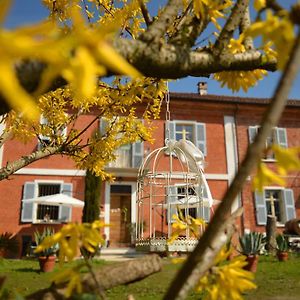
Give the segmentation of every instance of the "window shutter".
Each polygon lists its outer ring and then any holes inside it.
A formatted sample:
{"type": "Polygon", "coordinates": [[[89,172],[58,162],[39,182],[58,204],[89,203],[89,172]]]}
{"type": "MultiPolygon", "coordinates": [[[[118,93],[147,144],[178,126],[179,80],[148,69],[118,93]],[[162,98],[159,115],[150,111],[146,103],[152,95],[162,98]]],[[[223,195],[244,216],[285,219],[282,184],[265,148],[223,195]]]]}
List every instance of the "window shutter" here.
{"type": "Polygon", "coordinates": [[[59,214],[60,212],[59,220],[62,222],[67,222],[71,221],[71,207],[65,206],[60,206],[60,209],[59,214]]]}
{"type": "Polygon", "coordinates": [[[196,123],[196,134],[195,139],[196,137],[196,145],[202,152],[205,157],[207,155],[206,138],[206,125],[203,123],[196,123]]]}
{"type": "Polygon", "coordinates": [[[104,117],[100,118],[100,126],[99,130],[100,128],[100,133],[102,136],[105,135],[108,125],[109,122],[104,118],[102,118],[104,117]]]}
{"type": "Polygon", "coordinates": [[[69,196],[72,197],[73,185],[72,183],[64,183],[63,185],[62,183],[61,189],[62,187],[61,192],[61,193],[69,196]]]}
{"type": "MultiPolygon", "coordinates": [[[[211,221],[210,220],[210,207],[208,206],[208,202],[207,204],[206,202],[202,204],[200,208],[201,213],[200,216],[202,218],[207,222],[211,221]]],[[[201,190],[202,189],[202,194],[203,198],[209,199],[208,198],[208,192],[205,186],[202,188],[201,187],[200,185],[201,190]]]]}
{"type": "Polygon", "coordinates": [[[295,206],[293,190],[291,189],[284,189],[283,194],[283,201],[285,212],[285,221],[288,221],[292,219],[296,218],[295,206]]]}
{"type": "Polygon", "coordinates": [[[176,125],[174,121],[166,121],[165,126],[165,139],[169,138],[168,137],[168,133],[167,131],[169,127],[170,139],[171,140],[176,140],[176,128],[175,124],[176,125]]]}
{"type": "Polygon", "coordinates": [[[267,215],[266,204],[264,196],[264,191],[263,193],[255,192],[255,196],[256,214],[257,224],[260,225],[265,225],[267,220],[267,215]]]}
{"type": "Polygon", "coordinates": [[[288,146],[287,140],[287,136],[286,129],[284,128],[275,128],[275,137],[276,143],[280,146],[284,148],[287,148],[288,146]]]}
{"type": "Polygon", "coordinates": [[[249,142],[250,144],[253,143],[257,133],[258,127],[256,126],[249,126],[248,130],[249,136],[249,142]]]}
{"type": "Polygon", "coordinates": [[[132,167],[137,168],[139,168],[142,163],[143,157],[144,147],[144,143],[140,141],[139,142],[133,143],[132,146],[132,167]]]}
{"type": "Polygon", "coordinates": [[[202,218],[207,222],[211,221],[210,220],[210,207],[206,205],[203,205],[202,208],[202,218]]]}
{"type": "Polygon", "coordinates": [[[25,182],[23,192],[23,199],[30,199],[35,197],[35,186],[36,186],[35,182],[25,182]]]}
{"type": "Polygon", "coordinates": [[[22,207],[21,220],[23,222],[32,222],[33,220],[33,215],[34,203],[32,202],[28,202],[28,203],[23,201],[22,203],[22,207]]]}
{"type": "MultiPolygon", "coordinates": [[[[23,201],[22,204],[21,221],[24,222],[32,222],[33,220],[33,215],[34,203],[32,202],[28,202],[28,203],[23,201]]],[[[30,199],[35,197],[35,186],[36,186],[35,182],[25,182],[23,190],[23,199],[30,199]]]]}
{"type": "MultiPolygon", "coordinates": [[[[171,219],[174,214],[177,214],[177,198],[178,200],[177,191],[177,187],[175,186],[170,186],[168,190],[167,198],[168,202],[169,203],[174,205],[170,205],[170,211],[169,209],[167,218],[169,222],[173,223],[175,221],[171,219]]],[[[169,208],[169,206],[166,207],[169,208]]]]}

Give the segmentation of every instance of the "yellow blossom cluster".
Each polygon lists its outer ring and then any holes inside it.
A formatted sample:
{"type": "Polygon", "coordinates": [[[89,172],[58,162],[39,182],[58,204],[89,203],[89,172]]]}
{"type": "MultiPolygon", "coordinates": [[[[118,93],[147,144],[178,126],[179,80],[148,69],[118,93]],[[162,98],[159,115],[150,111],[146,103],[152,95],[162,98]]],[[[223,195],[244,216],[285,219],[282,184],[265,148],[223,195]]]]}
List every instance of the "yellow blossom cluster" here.
{"type": "Polygon", "coordinates": [[[59,260],[62,265],[65,260],[71,261],[75,258],[78,253],[79,248],[83,247],[90,252],[94,253],[97,246],[101,245],[104,241],[100,232],[100,229],[107,225],[102,222],[97,220],[92,223],[74,224],[71,223],[63,226],[61,230],[53,235],[54,236],[49,236],[44,239],[41,244],[39,244],[35,250],[35,254],[43,251],[58,243],[59,245],[59,260]]]}
{"type": "MultiPolygon", "coordinates": [[[[55,21],[51,20],[42,23],[13,30],[0,29],[0,73],[5,74],[0,83],[0,91],[8,100],[12,108],[18,112],[22,112],[23,116],[32,119],[38,119],[39,111],[34,103],[34,97],[44,92],[56,77],[61,76],[68,81],[74,93],[73,97],[78,101],[82,101],[86,98],[93,97],[96,91],[98,77],[105,75],[108,69],[119,73],[137,77],[142,76],[133,67],[114,50],[110,44],[110,38],[119,28],[121,15],[112,22],[102,23],[97,27],[87,26],[84,18],[81,14],[79,1],[47,1],[49,6],[56,7],[61,10],[67,2],[72,26],[72,31],[65,32],[55,21]],[[47,65],[43,73],[39,87],[33,96],[25,91],[20,84],[14,69],[15,64],[22,60],[39,60],[47,65]]],[[[0,22],[3,22],[9,8],[10,0],[5,0],[0,2],[0,22]]],[[[126,7],[127,14],[133,10],[126,7]]]]}
{"type": "Polygon", "coordinates": [[[196,239],[199,239],[202,234],[205,230],[206,224],[204,220],[200,218],[194,218],[189,215],[185,216],[183,216],[182,212],[178,207],[177,212],[177,214],[172,215],[172,220],[174,221],[172,224],[172,230],[173,228],[172,234],[168,241],[169,244],[173,243],[179,236],[182,232],[186,232],[187,229],[196,239]]]}
{"type": "Polygon", "coordinates": [[[236,300],[243,300],[242,293],[248,290],[255,289],[257,285],[253,284],[254,274],[250,272],[243,269],[243,267],[247,264],[245,256],[237,256],[228,262],[227,259],[231,252],[231,249],[226,251],[226,247],[223,247],[215,260],[214,265],[200,280],[196,288],[197,292],[206,291],[204,298],[204,300],[225,300],[229,299],[236,300]]]}
{"type": "MultiPolygon", "coordinates": [[[[232,6],[232,1],[230,0],[221,1],[201,0],[193,0],[193,6],[195,14],[198,18],[204,20],[207,18],[214,24],[219,31],[221,30],[221,26],[218,24],[217,19],[220,18],[225,18],[224,11],[225,10],[232,6]]],[[[184,1],[185,5],[187,5],[187,1],[185,0],[184,1]]]]}
{"type": "MultiPolygon", "coordinates": [[[[242,88],[246,93],[250,87],[254,87],[257,83],[257,81],[263,79],[267,75],[267,71],[260,69],[256,69],[251,71],[225,71],[213,74],[215,79],[220,82],[222,87],[226,86],[234,92],[238,91],[242,88]]],[[[239,39],[235,40],[236,39],[231,39],[228,47],[229,52],[233,54],[245,52],[245,48],[243,44],[244,35],[240,35],[239,39]]]]}
{"type": "Polygon", "coordinates": [[[249,36],[254,37],[261,36],[263,44],[265,44],[271,41],[274,45],[278,60],[278,67],[282,70],[287,61],[295,40],[295,36],[294,27],[292,21],[290,20],[288,11],[283,10],[276,14],[274,14],[271,10],[267,10],[265,20],[258,21],[252,24],[247,30],[245,34],[249,36]]]}
{"type": "Polygon", "coordinates": [[[283,148],[277,145],[272,145],[270,151],[273,151],[276,161],[275,166],[275,170],[271,170],[265,163],[260,161],[257,168],[257,173],[253,180],[253,188],[261,192],[263,191],[263,187],[275,183],[279,185],[284,186],[286,183],[285,179],[281,176],[285,176],[288,172],[295,171],[300,171],[300,147],[287,148],[283,148]]]}

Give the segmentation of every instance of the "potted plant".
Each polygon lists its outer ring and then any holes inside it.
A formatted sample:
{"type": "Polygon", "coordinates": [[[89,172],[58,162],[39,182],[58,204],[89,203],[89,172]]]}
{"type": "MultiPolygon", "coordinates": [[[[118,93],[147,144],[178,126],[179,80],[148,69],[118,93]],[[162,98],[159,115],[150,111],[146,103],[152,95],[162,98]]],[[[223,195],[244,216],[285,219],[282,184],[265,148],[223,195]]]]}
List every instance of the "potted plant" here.
{"type": "Polygon", "coordinates": [[[0,257],[4,257],[9,253],[15,253],[17,252],[19,248],[18,246],[18,242],[16,238],[12,233],[6,232],[1,234],[0,235],[0,257]]]}
{"type": "Polygon", "coordinates": [[[245,269],[252,272],[256,272],[258,260],[258,256],[260,252],[264,245],[264,238],[262,234],[257,232],[250,232],[250,233],[243,234],[245,235],[239,237],[240,248],[239,251],[241,254],[246,256],[246,261],[249,263],[243,268],[245,269]]]}
{"type": "Polygon", "coordinates": [[[287,261],[288,259],[288,243],[284,235],[282,234],[278,234],[276,237],[276,241],[277,247],[276,245],[277,252],[277,256],[279,261],[287,261]]]}
{"type": "MultiPolygon", "coordinates": [[[[51,247],[50,247],[43,251],[38,253],[38,258],[41,272],[51,272],[53,269],[55,265],[56,255],[57,250],[58,252],[58,244],[55,245],[51,247]]],[[[37,246],[42,243],[43,240],[47,237],[54,235],[55,231],[51,228],[47,227],[45,228],[44,228],[43,232],[35,231],[34,236],[35,241],[37,246]]]]}

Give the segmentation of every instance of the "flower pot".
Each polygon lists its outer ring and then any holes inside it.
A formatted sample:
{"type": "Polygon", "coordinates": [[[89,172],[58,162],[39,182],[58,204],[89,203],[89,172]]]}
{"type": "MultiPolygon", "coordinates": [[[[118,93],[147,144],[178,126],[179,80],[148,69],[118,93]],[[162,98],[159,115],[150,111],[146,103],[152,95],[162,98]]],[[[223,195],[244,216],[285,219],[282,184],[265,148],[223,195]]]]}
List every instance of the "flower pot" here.
{"type": "Polygon", "coordinates": [[[50,272],[54,269],[56,257],[54,256],[42,256],[38,258],[39,260],[40,270],[43,272],[50,272]]]}
{"type": "Polygon", "coordinates": [[[0,248],[0,257],[3,258],[6,256],[6,249],[4,248],[0,248]]]}
{"type": "Polygon", "coordinates": [[[277,252],[277,257],[279,261],[287,261],[288,259],[288,252],[277,252]]]}
{"type": "Polygon", "coordinates": [[[245,271],[246,270],[254,273],[257,271],[257,265],[259,256],[257,255],[250,255],[246,257],[246,259],[247,265],[243,267],[245,271]]]}

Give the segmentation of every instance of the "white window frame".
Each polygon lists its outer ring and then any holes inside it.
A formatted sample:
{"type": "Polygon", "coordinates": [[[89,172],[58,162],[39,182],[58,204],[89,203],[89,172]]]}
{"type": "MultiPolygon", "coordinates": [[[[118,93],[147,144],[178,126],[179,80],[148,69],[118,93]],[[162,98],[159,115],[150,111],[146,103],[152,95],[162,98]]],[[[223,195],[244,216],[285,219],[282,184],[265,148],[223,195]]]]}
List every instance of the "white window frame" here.
{"type": "MultiPolygon", "coordinates": [[[[275,126],[277,127],[273,127],[271,137],[272,137],[272,141],[271,145],[277,144],[278,146],[277,139],[277,130],[281,130],[281,129],[285,130],[285,132],[286,142],[285,147],[288,147],[287,133],[285,127],[281,127],[275,126]]],[[[257,134],[260,127],[259,125],[254,125],[256,126],[249,126],[248,131],[249,129],[249,143],[251,143],[254,141],[252,140],[251,139],[250,128],[254,129],[255,127],[256,131],[256,135],[257,134]]],[[[273,153],[273,157],[266,157],[262,158],[262,161],[265,162],[276,162],[276,160],[273,153]]],[[[265,142],[265,148],[269,147],[269,144],[267,140],[265,142]]]]}
{"type": "Polygon", "coordinates": [[[283,227],[286,221],[296,217],[296,212],[294,195],[293,190],[294,189],[275,186],[268,186],[264,188],[262,193],[259,193],[257,190],[254,194],[255,209],[256,219],[256,224],[265,226],[267,221],[267,216],[268,216],[266,200],[265,193],[266,189],[268,191],[276,190],[281,192],[280,199],[280,208],[281,218],[282,222],[277,222],[277,227],[283,227]],[[289,193],[290,198],[286,197],[289,193]],[[292,200],[289,204],[288,200],[292,200]]]}
{"type": "MultiPolygon", "coordinates": [[[[109,163],[106,167],[113,168],[126,168],[124,169],[131,168],[139,168],[139,164],[135,162],[141,160],[142,162],[144,155],[144,142],[140,141],[136,141],[138,142],[122,145],[119,149],[117,149],[115,153],[117,156],[120,148],[120,152],[122,149],[122,147],[130,147],[129,152],[130,150],[130,155],[129,162],[130,160],[129,166],[120,166],[116,165],[118,158],[114,161],[109,163]]],[[[102,137],[105,133],[107,124],[110,120],[109,119],[108,121],[106,117],[100,117],[99,120],[99,130],[102,137]]],[[[113,117],[115,118],[111,121],[116,120],[120,117],[113,117]]],[[[143,120],[140,121],[143,122],[143,120]]]]}
{"type": "Polygon", "coordinates": [[[197,121],[185,120],[171,120],[173,121],[168,121],[172,124],[165,123],[166,128],[165,129],[165,139],[167,139],[168,138],[167,133],[167,126],[169,126],[170,135],[170,139],[176,140],[176,131],[177,133],[176,126],[179,125],[192,125],[193,127],[193,133],[192,131],[193,137],[191,141],[191,142],[202,151],[204,156],[207,156],[207,141],[206,128],[206,124],[202,122],[197,121]],[[203,132],[204,138],[203,142],[198,142],[197,134],[197,125],[203,126],[203,132]],[[173,134],[172,134],[170,126],[174,126],[173,129],[174,130],[173,134]],[[203,144],[203,149],[200,149],[199,144],[199,143],[203,144]]]}
{"type": "MultiPolygon", "coordinates": [[[[58,216],[58,220],[48,220],[50,221],[44,220],[39,220],[37,219],[37,215],[38,205],[43,203],[34,202],[33,204],[32,213],[32,220],[27,222],[28,221],[21,221],[22,223],[43,224],[61,224],[65,222],[61,220],[61,215],[63,207],[67,205],[57,204],[59,205],[53,204],[53,206],[57,206],[59,207],[58,216]]],[[[34,185],[35,183],[34,190],[34,194],[33,198],[40,197],[38,196],[39,188],[39,184],[60,185],[60,193],[62,193],[64,184],[67,183],[62,180],[44,180],[38,179],[33,181],[34,185]]],[[[68,222],[72,220],[72,206],[67,206],[70,208],[69,218],[68,222]]]]}
{"type": "MultiPolygon", "coordinates": [[[[42,149],[44,147],[43,143],[46,142],[44,143],[50,142],[50,137],[40,134],[39,133],[38,148],[38,149],[42,149]]],[[[40,125],[46,125],[48,124],[48,120],[42,114],[40,117],[40,125]]],[[[66,140],[67,136],[67,125],[65,125],[61,131],[61,136],[63,136],[66,140]]]]}
{"type": "MultiPolygon", "coordinates": [[[[266,197],[266,191],[280,191],[279,208],[280,206],[280,217],[283,222],[281,222],[277,221],[276,224],[277,227],[284,227],[286,218],[283,205],[283,200],[284,194],[283,196],[284,190],[284,188],[282,187],[276,187],[278,186],[270,187],[269,186],[264,188],[264,199],[266,203],[266,210],[267,208],[267,201],[269,201],[266,197]]],[[[274,217],[278,218],[277,217],[276,214],[274,217]]],[[[267,214],[268,216],[268,211],[267,214]]]]}

